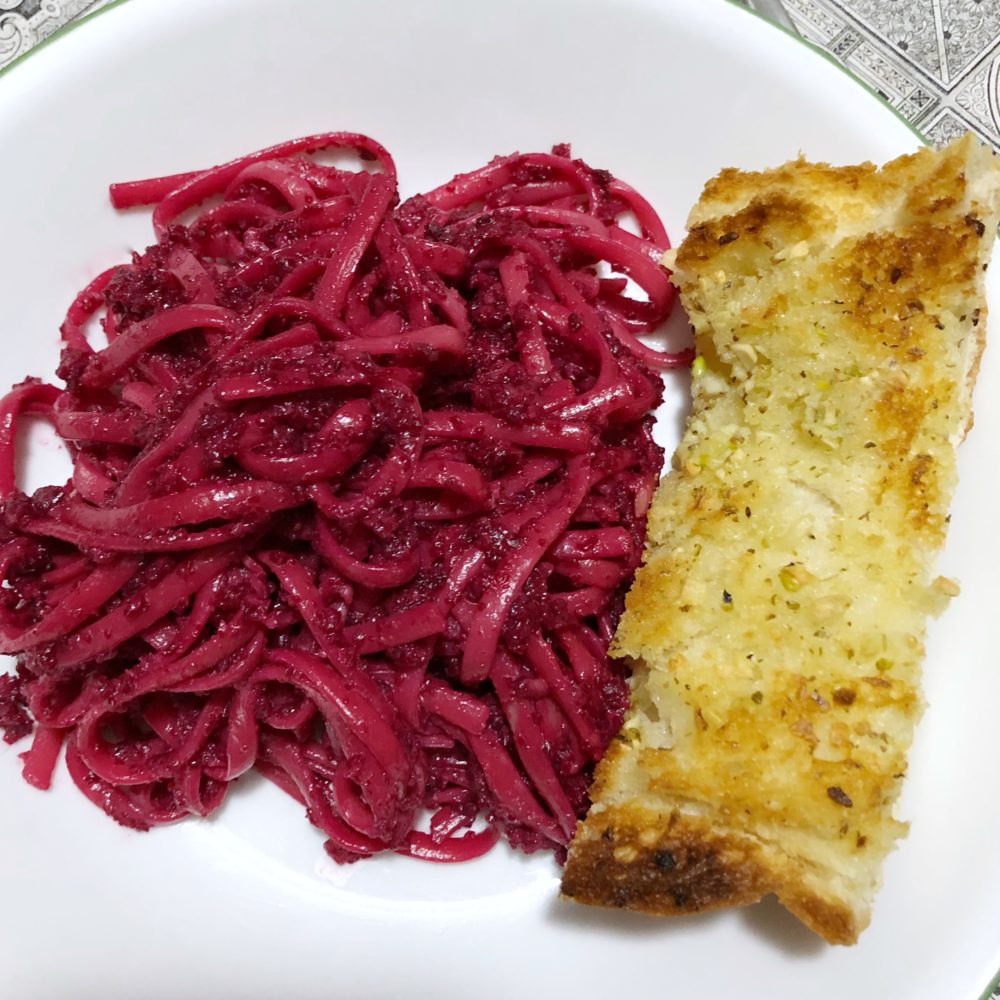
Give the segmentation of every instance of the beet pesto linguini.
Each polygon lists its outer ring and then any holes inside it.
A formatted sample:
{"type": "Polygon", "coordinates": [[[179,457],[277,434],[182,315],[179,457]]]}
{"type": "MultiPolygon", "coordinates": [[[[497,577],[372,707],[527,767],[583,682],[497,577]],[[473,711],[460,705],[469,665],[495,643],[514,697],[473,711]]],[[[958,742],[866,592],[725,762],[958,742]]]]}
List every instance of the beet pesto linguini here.
{"type": "Polygon", "coordinates": [[[391,850],[441,862],[475,858],[502,836],[521,849],[564,848],[585,808],[592,767],[623,720],[627,679],[606,657],[625,591],[642,554],[646,513],[663,458],[649,432],[661,385],[651,368],[687,363],[688,355],[656,352],[636,339],[663,323],[674,292],[658,262],[668,238],[653,208],[628,185],[569,156],[569,149],[503,157],[399,205],[393,160],[379,144],[359,134],[331,133],[287,142],[208,170],[111,186],[116,208],[150,205],[157,243],[94,279],[73,302],[63,325],[62,389],[28,378],[0,403],[1,574],[0,651],[17,655],[17,673],[0,677],[0,724],[11,742],[34,732],[23,776],[47,788],[61,748],[78,789],[120,823],[141,829],[218,809],[231,782],[255,768],[303,805],[338,862],[391,850]],[[25,414],[50,420],[73,458],[71,481],[26,495],[16,489],[14,439],[25,414]],[[367,163],[355,171],[329,165],[313,154],[347,148],[367,163]],[[108,346],[95,350],[84,333],[98,319],[108,346]]]}

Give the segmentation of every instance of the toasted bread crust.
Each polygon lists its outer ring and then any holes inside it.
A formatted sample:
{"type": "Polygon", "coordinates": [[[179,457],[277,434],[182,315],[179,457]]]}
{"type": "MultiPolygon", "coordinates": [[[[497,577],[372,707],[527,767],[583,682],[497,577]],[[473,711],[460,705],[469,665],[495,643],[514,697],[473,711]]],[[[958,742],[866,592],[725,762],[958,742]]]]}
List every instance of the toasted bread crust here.
{"type": "Polygon", "coordinates": [[[603,812],[598,823],[581,829],[574,847],[574,862],[562,884],[562,894],[584,903],[615,906],[653,914],[680,915],[757,902],[771,887],[758,847],[750,838],[715,829],[713,824],[687,817],[676,811],[661,816],[631,805],[622,805],[603,812]]]}
{"type": "Polygon", "coordinates": [[[1000,168],[969,136],[939,153],[926,150],[887,165],[838,168],[798,161],[756,175],[726,170],[707,185],[676,256],[675,279],[693,324],[702,367],[694,379],[695,404],[688,429],[651,509],[646,558],[630,594],[612,652],[633,662],[633,703],[622,730],[599,766],[592,791],[593,806],[571,845],[562,892],[583,902],[673,915],[748,904],[770,893],[830,943],[852,943],[868,923],[882,860],[906,827],[893,816],[914,725],[921,710],[919,675],[925,620],[950,590],[932,581],[932,559],[944,540],[955,473],[954,447],[972,425],[971,393],[986,337],[982,279],[1000,214],[1000,168]]]}
{"type": "Polygon", "coordinates": [[[811,929],[833,944],[854,943],[860,930],[852,907],[802,891],[793,880],[787,884],[777,881],[765,849],[754,838],[721,828],[716,824],[686,816],[677,811],[658,816],[634,807],[620,806],[602,813],[599,823],[581,827],[574,848],[574,862],[562,881],[562,895],[584,904],[616,907],[659,916],[681,916],[752,904],[771,893],[777,894],[782,904],[811,929]]]}

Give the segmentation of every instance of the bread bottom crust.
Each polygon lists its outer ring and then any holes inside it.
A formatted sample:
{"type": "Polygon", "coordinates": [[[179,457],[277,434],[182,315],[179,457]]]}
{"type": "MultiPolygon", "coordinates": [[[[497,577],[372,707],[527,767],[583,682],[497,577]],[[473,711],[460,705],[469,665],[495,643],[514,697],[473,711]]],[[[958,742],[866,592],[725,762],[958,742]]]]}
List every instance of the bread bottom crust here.
{"type": "Polygon", "coordinates": [[[628,805],[605,809],[579,825],[562,885],[562,895],[584,904],[619,907],[655,915],[683,915],[751,904],[772,893],[801,921],[832,944],[853,944],[866,925],[845,901],[804,890],[804,865],[748,834],[675,809],[665,812],[628,805]]]}

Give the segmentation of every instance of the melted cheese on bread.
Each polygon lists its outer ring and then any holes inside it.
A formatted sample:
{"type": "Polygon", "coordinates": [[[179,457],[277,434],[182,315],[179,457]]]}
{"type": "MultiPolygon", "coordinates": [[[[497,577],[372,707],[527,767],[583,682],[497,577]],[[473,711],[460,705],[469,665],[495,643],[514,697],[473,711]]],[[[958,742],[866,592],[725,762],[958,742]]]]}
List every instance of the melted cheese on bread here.
{"type": "Polygon", "coordinates": [[[751,902],[770,892],[830,942],[851,943],[867,924],[883,858],[906,827],[892,815],[921,703],[919,677],[926,618],[945,604],[955,585],[934,575],[933,561],[944,540],[955,475],[954,449],[971,422],[971,394],[984,335],[983,271],[997,231],[1000,175],[994,156],[969,136],[940,152],[924,150],[877,169],[870,164],[841,168],[798,160],[761,174],[727,170],[710,181],[689,219],[689,233],[670,265],[696,334],[693,413],[651,510],[646,558],[630,593],[612,652],[633,662],[632,709],[596,774],[592,807],[571,845],[562,892],[581,901],[663,913],[682,913],[751,902]]]}

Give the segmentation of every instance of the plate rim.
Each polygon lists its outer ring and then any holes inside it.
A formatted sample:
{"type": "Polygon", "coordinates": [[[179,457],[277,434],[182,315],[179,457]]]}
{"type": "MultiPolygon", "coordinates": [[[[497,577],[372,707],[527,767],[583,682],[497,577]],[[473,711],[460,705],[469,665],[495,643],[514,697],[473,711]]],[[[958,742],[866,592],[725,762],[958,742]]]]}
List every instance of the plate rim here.
{"type": "MultiPolygon", "coordinates": [[[[836,58],[832,53],[782,24],[774,21],[741,0],[716,0],[728,4],[733,8],[760,21],[817,54],[864,90],[888,111],[925,145],[931,145],[926,136],[896,108],[881,98],[877,91],[836,58]]],[[[110,11],[123,6],[131,0],[111,0],[105,5],[75,17],[0,68],[0,79],[31,57],[83,25],[110,11]]]]}
{"type": "MultiPolygon", "coordinates": [[[[730,7],[767,25],[817,55],[862,89],[884,109],[892,114],[924,146],[932,145],[925,134],[899,111],[880,96],[877,91],[836,58],[832,53],[793,30],[770,19],[741,0],[722,0],[730,7]]],[[[28,61],[30,57],[51,47],[53,43],[68,36],[78,29],[107,13],[125,6],[131,0],[112,0],[102,6],[85,12],[62,25],[37,43],[21,53],[0,69],[0,80],[28,61]]],[[[978,996],[978,1000],[993,1000],[1000,995],[1000,968],[978,996]]]]}

